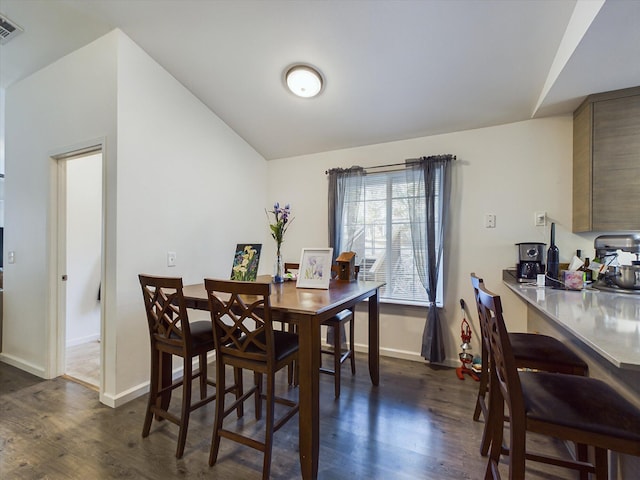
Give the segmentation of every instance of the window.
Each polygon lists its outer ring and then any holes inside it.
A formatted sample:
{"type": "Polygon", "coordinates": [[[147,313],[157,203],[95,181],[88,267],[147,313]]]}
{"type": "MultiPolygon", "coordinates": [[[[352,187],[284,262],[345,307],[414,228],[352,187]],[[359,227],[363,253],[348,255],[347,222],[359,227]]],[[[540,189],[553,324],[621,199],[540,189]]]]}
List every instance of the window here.
{"type": "MultiPolygon", "coordinates": [[[[359,278],[363,280],[385,281],[387,285],[380,290],[381,302],[426,305],[428,301],[426,291],[420,280],[415,266],[411,234],[411,222],[409,211],[408,187],[406,174],[404,170],[382,173],[367,173],[363,178],[362,187],[355,183],[347,184],[342,222],[342,239],[340,251],[354,251],[358,254],[357,262],[360,266],[359,278]],[[363,188],[359,193],[357,188],[363,188]]],[[[436,305],[442,306],[442,275],[439,276],[436,305]]]]}

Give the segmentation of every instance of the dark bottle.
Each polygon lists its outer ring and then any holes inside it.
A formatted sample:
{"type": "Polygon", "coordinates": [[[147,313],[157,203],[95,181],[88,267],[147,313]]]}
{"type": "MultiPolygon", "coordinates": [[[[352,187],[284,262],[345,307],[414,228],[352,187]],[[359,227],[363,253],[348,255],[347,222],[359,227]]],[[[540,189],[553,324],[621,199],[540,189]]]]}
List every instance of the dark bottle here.
{"type": "Polygon", "coordinates": [[[559,272],[559,250],[555,243],[555,223],[551,223],[551,231],[550,246],[547,253],[547,285],[554,286],[558,286],[559,284],[558,280],[559,272]]]}
{"type": "Polygon", "coordinates": [[[586,257],[584,262],[584,266],[583,266],[585,273],[585,282],[589,283],[592,282],[592,272],[590,268],[589,269],[590,262],[590,258],[586,257]]]}

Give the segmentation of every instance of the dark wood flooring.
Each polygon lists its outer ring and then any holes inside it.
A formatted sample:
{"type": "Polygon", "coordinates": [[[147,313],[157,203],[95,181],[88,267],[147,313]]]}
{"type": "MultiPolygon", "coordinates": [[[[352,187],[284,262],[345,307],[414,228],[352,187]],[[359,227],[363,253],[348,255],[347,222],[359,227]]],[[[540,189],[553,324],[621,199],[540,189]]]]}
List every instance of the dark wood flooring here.
{"type": "MultiPolygon", "coordinates": [[[[207,464],[211,436],[213,403],[192,414],[184,457],[179,460],[174,458],[178,427],[167,422],[154,422],[149,438],[141,438],[146,395],[116,409],[100,405],[96,391],[64,378],[45,381],[0,362],[0,479],[258,479],[261,474],[262,456],[259,452],[223,439],[218,462],[213,468],[207,464]]],[[[381,381],[378,387],[371,386],[365,355],[358,354],[357,373],[354,378],[344,369],[341,398],[336,401],[333,395],[333,377],[321,375],[321,444],[319,470],[319,479],[482,479],[486,460],[478,453],[483,424],[472,420],[477,384],[470,379],[459,381],[453,369],[432,368],[421,363],[381,358],[381,381]]],[[[296,418],[276,433],[271,478],[276,479],[300,479],[297,422],[296,418]]],[[[567,470],[530,463],[527,479],[566,479],[577,478],[567,470]]],[[[529,438],[530,443],[546,452],[565,449],[545,439],[529,438]]],[[[250,401],[242,424],[248,429],[256,426],[250,401]]],[[[296,390],[287,387],[285,375],[279,378],[279,394],[297,395],[296,390]]],[[[234,424],[237,418],[232,414],[226,421],[234,424]]]]}

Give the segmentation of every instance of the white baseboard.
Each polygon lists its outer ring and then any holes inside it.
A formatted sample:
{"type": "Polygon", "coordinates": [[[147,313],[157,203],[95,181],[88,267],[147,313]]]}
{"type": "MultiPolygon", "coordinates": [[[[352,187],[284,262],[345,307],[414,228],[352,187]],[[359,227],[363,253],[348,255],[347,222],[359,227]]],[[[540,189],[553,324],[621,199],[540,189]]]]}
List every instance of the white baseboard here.
{"type": "MultiPolygon", "coordinates": [[[[395,358],[423,363],[428,363],[418,352],[414,352],[382,347],[380,349],[380,355],[392,358],[395,358]]],[[[436,364],[442,366],[455,368],[459,366],[460,364],[459,360],[447,358],[443,362],[436,364]]],[[[362,344],[356,344],[354,348],[356,352],[368,353],[368,345],[362,344]]]]}
{"type": "Polygon", "coordinates": [[[9,365],[13,366],[17,368],[44,379],[47,379],[44,368],[25,361],[19,358],[9,354],[4,353],[0,353],[0,361],[9,365]]]}
{"type": "Polygon", "coordinates": [[[142,383],[116,395],[110,394],[106,392],[101,392],[100,397],[100,402],[112,408],[116,408],[125,404],[139,397],[148,393],[150,385],[149,381],[147,381],[142,383]]]}
{"type": "Polygon", "coordinates": [[[100,334],[98,333],[96,334],[87,336],[73,339],[67,339],[66,344],[66,348],[96,341],[100,340],[100,334]]]}
{"type": "MultiPolygon", "coordinates": [[[[129,402],[149,392],[150,384],[148,380],[115,395],[106,393],[106,392],[101,393],[100,398],[101,403],[113,408],[116,408],[129,402]]],[[[179,366],[172,371],[172,376],[174,380],[182,376],[183,372],[182,366],[179,366]]],[[[207,363],[209,364],[215,360],[215,352],[209,352],[207,358],[207,363]]],[[[199,362],[197,357],[195,357],[192,362],[193,369],[196,370],[199,366],[199,362]]]]}

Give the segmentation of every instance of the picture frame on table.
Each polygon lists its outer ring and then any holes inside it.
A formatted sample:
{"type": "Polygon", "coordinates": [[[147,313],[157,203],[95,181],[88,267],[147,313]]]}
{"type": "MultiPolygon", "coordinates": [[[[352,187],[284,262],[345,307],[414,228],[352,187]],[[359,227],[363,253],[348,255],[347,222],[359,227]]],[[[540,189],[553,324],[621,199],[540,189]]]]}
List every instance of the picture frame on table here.
{"type": "Polygon", "coordinates": [[[262,244],[241,243],[236,246],[234,255],[232,269],[230,277],[231,280],[246,281],[256,281],[259,263],[262,244]]]}
{"type": "Polygon", "coordinates": [[[301,255],[296,286],[298,288],[309,288],[328,289],[332,273],[331,268],[333,256],[333,248],[303,248],[301,255]]]}

